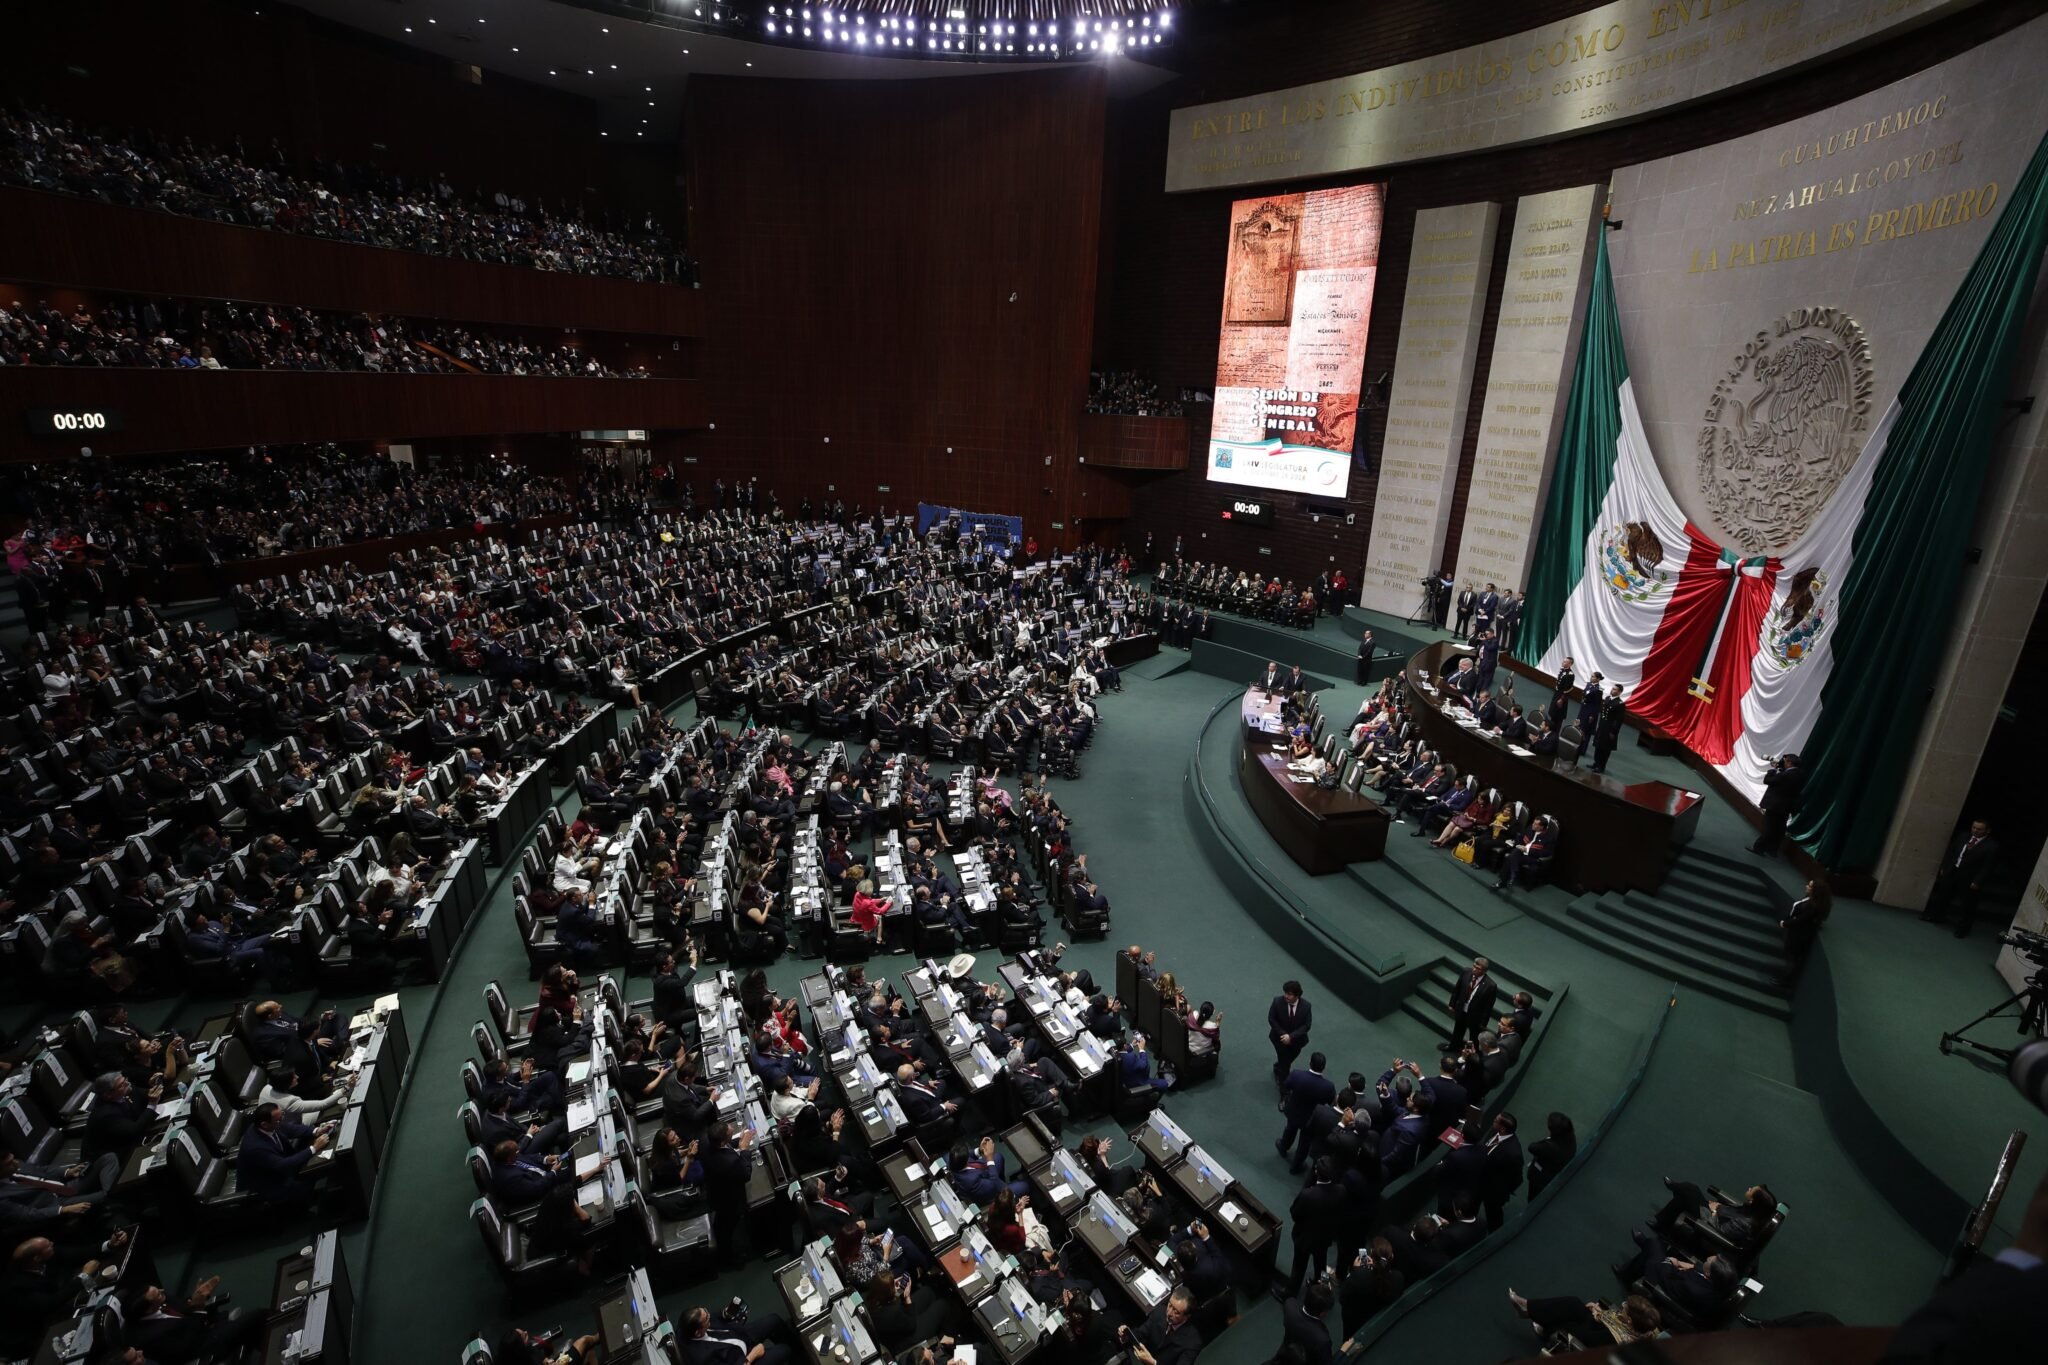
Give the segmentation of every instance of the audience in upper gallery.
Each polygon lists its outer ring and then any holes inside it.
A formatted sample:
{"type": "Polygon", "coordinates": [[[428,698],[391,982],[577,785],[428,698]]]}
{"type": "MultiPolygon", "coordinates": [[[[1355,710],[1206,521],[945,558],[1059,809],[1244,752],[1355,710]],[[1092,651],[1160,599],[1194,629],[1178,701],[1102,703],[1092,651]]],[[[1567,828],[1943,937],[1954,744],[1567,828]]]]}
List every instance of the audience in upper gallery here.
{"type": "Polygon", "coordinates": [[[1085,410],[1092,413],[1161,417],[1180,417],[1184,410],[1182,401],[1164,398],[1156,383],[1132,371],[1092,371],[1085,410]]]}
{"type": "Polygon", "coordinates": [[[264,154],[251,154],[237,140],[231,152],[199,145],[190,139],[141,134],[126,140],[37,112],[0,111],[0,182],[236,224],[479,261],[660,283],[693,283],[696,266],[652,219],[616,229],[583,222],[580,209],[566,217],[498,193],[490,205],[458,194],[444,174],[422,184],[366,167],[327,163],[294,169],[275,142],[264,154]]]}
{"type": "Polygon", "coordinates": [[[109,465],[95,460],[16,466],[12,503],[27,525],[6,543],[7,557],[34,629],[38,614],[62,618],[67,601],[98,617],[126,567],[145,574],[173,564],[251,558],[416,532],[557,516],[599,517],[635,514],[643,502],[597,470],[573,485],[506,464],[470,475],[423,471],[385,459],[348,456],[332,446],[109,465]],[[87,574],[97,562],[98,584],[87,574]]]}
{"type": "Polygon", "coordinates": [[[480,373],[512,376],[646,378],[645,370],[619,371],[576,348],[537,344],[522,338],[418,319],[315,311],[293,306],[144,298],[76,306],[68,313],[41,300],[31,306],[18,299],[0,310],[0,366],[118,367],[199,370],[245,369],[426,374],[480,373]]]}

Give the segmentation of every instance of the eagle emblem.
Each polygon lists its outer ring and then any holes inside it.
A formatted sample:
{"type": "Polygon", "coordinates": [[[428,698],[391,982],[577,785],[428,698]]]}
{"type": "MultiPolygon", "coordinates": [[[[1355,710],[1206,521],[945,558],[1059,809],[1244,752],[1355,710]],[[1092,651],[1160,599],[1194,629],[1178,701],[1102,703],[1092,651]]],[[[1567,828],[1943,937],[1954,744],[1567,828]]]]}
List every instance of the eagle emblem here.
{"type": "Polygon", "coordinates": [[[1798,541],[1856,458],[1867,423],[1873,373],[1868,345],[1856,320],[1831,307],[1797,309],[1761,333],[1715,388],[1699,439],[1698,476],[1707,507],[1727,536],[1753,554],[1774,552],[1798,541]]]}
{"type": "Polygon", "coordinates": [[[1616,597],[1627,602],[1642,602],[1651,600],[1668,590],[1671,576],[1661,568],[1664,550],[1660,540],[1646,522],[1632,521],[1608,529],[1600,539],[1601,576],[1616,597]]]}
{"type": "Polygon", "coordinates": [[[1809,566],[1797,572],[1790,581],[1783,601],[1766,616],[1761,644],[1763,652],[1780,666],[1788,669],[1806,661],[1828,626],[1832,603],[1823,599],[1829,580],[1818,566],[1809,566]]]}

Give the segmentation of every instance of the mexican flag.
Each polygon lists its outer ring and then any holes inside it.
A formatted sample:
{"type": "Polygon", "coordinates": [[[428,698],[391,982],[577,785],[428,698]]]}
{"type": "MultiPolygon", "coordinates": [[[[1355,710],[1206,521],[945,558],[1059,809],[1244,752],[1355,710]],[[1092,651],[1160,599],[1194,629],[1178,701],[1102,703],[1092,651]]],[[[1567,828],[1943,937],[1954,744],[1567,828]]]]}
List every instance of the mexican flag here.
{"type": "MultiPolygon", "coordinates": [[[[1598,245],[1588,313],[1528,596],[1522,650],[1553,674],[1569,656],[1582,683],[1595,671],[1622,685],[1630,710],[1671,733],[1755,800],[1771,756],[1799,751],[1809,772],[1806,798],[1792,831],[1830,865],[1868,865],[1882,848],[1953,617],[1954,598],[2048,235],[2048,138],[2044,140],[1895,400],[1864,432],[1835,487],[1792,545],[1763,555],[1722,544],[1679,512],[1652,456],[1631,387],[1604,235],[1598,245]]],[[[1779,366],[1769,395],[1752,399],[1738,430],[1761,441],[1774,412],[1833,426],[1828,435],[1841,441],[1839,367],[1830,368],[1822,328],[1805,367],[1779,366]]]]}

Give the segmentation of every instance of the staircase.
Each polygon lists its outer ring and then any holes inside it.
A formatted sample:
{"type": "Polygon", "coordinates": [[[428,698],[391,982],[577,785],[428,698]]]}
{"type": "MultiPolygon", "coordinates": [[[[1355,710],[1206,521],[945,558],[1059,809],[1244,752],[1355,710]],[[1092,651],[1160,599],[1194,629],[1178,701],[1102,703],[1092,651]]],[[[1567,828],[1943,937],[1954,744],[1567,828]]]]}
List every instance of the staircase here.
{"type": "Polygon", "coordinates": [[[1687,847],[1678,851],[1658,892],[1609,892],[1578,897],[1562,910],[1528,897],[1524,906],[1532,916],[1608,954],[1705,993],[1782,1021],[1791,1017],[1791,988],[1783,982],[1790,971],[1777,924],[1783,910],[1776,885],[1759,869],[1735,859],[1687,847]]]}
{"type": "MultiPolygon", "coordinates": [[[[1471,962],[1469,957],[1458,959],[1439,957],[1425,975],[1416,981],[1401,1001],[1400,1011],[1424,1025],[1438,1041],[1447,1036],[1450,1026],[1450,994],[1471,962]]],[[[1552,993],[1550,989],[1519,979],[1501,971],[1498,965],[1490,963],[1489,972],[1497,984],[1499,994],[1495,1014],[1509,1013],[1513,994],[1524,989],[1531,993],[1540,1016],[1548,1013],[1552,993]]],[[[1431,1074],[1428,1058],[1422,1058],[1426,1074],[1431,1074]]]]}

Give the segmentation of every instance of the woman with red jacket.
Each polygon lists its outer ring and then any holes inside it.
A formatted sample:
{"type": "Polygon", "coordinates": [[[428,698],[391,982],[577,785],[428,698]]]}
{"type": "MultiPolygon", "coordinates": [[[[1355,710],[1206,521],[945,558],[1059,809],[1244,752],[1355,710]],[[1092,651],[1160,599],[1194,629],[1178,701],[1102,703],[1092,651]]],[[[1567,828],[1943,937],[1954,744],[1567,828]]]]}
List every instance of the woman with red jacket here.
{"type": "Polygon", "coordinates": [[[873,879],[863,879],[857,886],[852,903],[851,920],[863,933],[872,934],[878,943],[883,939],[881,921],[888,907],[888,902],[876,896],[873,879]]]}

